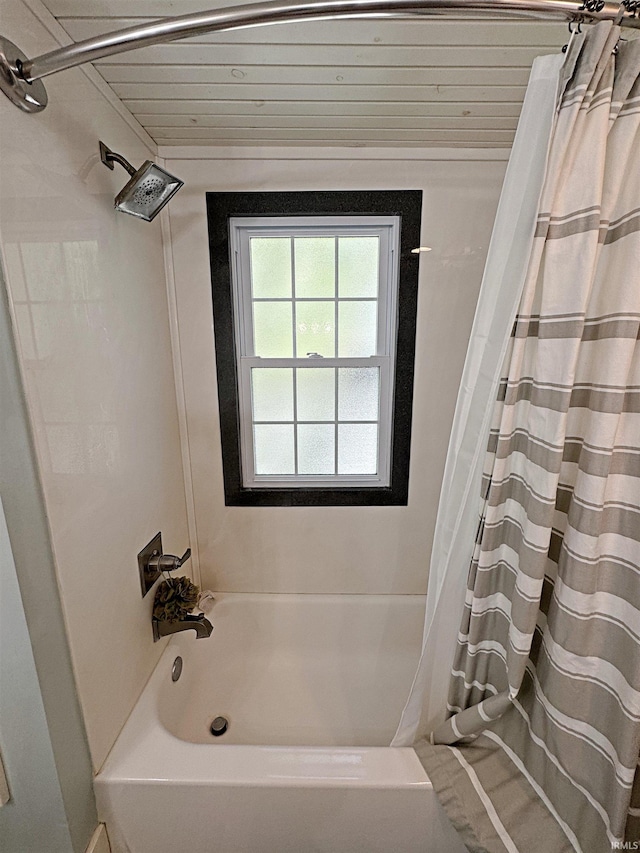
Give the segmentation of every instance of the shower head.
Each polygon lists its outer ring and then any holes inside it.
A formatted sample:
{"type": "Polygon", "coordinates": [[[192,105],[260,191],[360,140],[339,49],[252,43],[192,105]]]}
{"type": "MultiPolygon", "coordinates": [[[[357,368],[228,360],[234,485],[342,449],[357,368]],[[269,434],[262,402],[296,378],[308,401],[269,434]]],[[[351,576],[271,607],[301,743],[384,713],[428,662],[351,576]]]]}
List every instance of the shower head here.
{"type": "Polygon", "coordinates": [[[183,182],[149,160],[145,161],[137,171],[125,158],[109,149],[104,143],[99,142],[101,161],[109,168],[113,170],[115,162],[119,163],[131,176],[130,180],[115,198],[115,209],[148,221],[152,220],[164,206],[183,185],[183,182]]]}

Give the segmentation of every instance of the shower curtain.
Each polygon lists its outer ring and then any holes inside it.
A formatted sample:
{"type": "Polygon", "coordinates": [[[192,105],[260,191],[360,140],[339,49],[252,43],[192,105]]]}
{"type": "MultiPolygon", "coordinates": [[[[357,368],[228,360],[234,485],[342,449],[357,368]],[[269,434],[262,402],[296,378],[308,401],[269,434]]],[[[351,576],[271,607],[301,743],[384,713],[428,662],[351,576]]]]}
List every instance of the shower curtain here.
{"type": "Polygon", "coordinates": [[[577,851],[603,853],[640,840],[640,781],[636,772],[640,742],[640,229],[640,41],[621,42],[619,28],[605,21],[589,29],[559,107],[524,287],[504,366],[482,481],[483,510],[471,563],[448,700],[448,717],[417,750],[446,808],[470,850],[515,853],[577,851]]]}
{"type": "Polygon", "coordinates": [[[537,215],[559,95],[578,54],[582,35],[572,40],[565,62],[562,54],[538,57],[534,62],[501,193],[456,404],[439,503],[430,564],[422,653],[412,687],[391,746],[408,746],[430,729],[432,723],[442,718],[446,704],[449,677],[456,644],[458,623],[450,614],[460,613],[464,602],[468,567],[473,554],[474,538],[481,511],[479,496],[491,416],[491,403],[495,400],[505,354],[523,287],[536,226],[537,215]]]}

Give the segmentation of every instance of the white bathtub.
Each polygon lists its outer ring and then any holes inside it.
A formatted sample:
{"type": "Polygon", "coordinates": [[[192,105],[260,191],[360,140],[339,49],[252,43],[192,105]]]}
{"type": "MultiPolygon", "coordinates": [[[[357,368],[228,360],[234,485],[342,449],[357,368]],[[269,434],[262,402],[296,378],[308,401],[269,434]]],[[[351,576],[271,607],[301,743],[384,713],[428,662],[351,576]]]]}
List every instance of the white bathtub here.
{"type": "Polygon", "coordinates": [[[429,781],[413,750],[388,748],[415,670],[422,628],[423,598],[416,596],[337,596],[221,594],[210,616],[215,627],[211,638],[196,640],[194,633],[176,635],[169,644],[95,783],[100,819],[106,822],[114,853],[464,853],[464,849],[440,808],[429,781]],[[216,739],[209,732],[212,720],[221,714],[229,720],[228,732],[216,739]],[[183,673],[176,683],[171,680],[172,665],[179,654],[183,660],[183,673]]]}

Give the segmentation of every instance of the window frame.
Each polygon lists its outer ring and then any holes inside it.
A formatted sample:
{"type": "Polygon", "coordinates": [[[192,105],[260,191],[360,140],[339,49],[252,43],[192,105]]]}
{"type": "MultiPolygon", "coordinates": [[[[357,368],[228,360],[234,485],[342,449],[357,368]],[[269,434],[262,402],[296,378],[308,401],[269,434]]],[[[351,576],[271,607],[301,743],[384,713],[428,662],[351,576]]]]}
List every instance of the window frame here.
{"type": "MultiPolygon", "coordinates": [[[[210,252],[212,290],[225,501],[228,506],[407,505],[408,489],[417,297],[418,256],[410,250],[420,245],[420,221],[422,190],[385,190],[381,191],[237,192],[210,192],[206,194],[210,252]],[[341,221],[367,225],[370,232],[375,219],[378,224],[400,221],[399,242],[389,254],[388,263],[398,275],[384,331],[386,359],[395,354],[394,374],[386,380],[392,384],[390,416],[387,423],[389,471],[361,477],[336,478],[327,483],[316,477],[301,479],[297,474],[290,484],[281,475],[274,484],[267,475],[261,475],[259,483],[247,479],[246,450],[248,435],[252,430],[251,418],[241,417],[251,399],[246,380],[249,363],[241,364],[247,357],[247,310],[236,303],[233,278],[238,246],[234,226],[240,222],[258,227],[267,218],[283,225],[312,217],[319,224],[309,227],[320,229],[331,220],[333,229],[339,228],[341,221]],[[236,340],[241,342],[242,351],[236,349],[236,340]]],[[[345,359],[311,359],[304,358],[302,366],[345,366],[345,359]]],[[[377,356],[372,359],[352,359],[355,367],[367,362],[372,366],[379,366],[377,356]]],[[[257,359],[254,366],[277,366],[277,359],[257,359]]],[[[384,439],[381,423],[379,441],[384,439]]]]}

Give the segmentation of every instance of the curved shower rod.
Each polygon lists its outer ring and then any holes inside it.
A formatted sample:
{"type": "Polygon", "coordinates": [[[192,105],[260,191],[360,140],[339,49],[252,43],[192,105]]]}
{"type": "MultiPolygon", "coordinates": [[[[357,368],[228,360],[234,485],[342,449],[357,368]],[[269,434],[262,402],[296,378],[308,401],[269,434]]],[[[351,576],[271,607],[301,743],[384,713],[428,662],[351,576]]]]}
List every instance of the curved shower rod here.
{"type": "Polygon", "coordinates": [[[418,17],[456,12],[479,12],[585,21],[612,20],[624,26],[640,28],[640,18],[635,16],[640,4],[637,0],[624,0],[620,3],[607,0],[305,0],[268,0],[268,1],[166,18],[88,39],[30,59],[12,42],[0,36],[0,88],[18,107],[27,112],[39,112],[47,105],[47,94],[41,78],[82,64],[127,51],[218,31],[226,31],[269,24],[310,20],[364,17],[418,17]]]}

